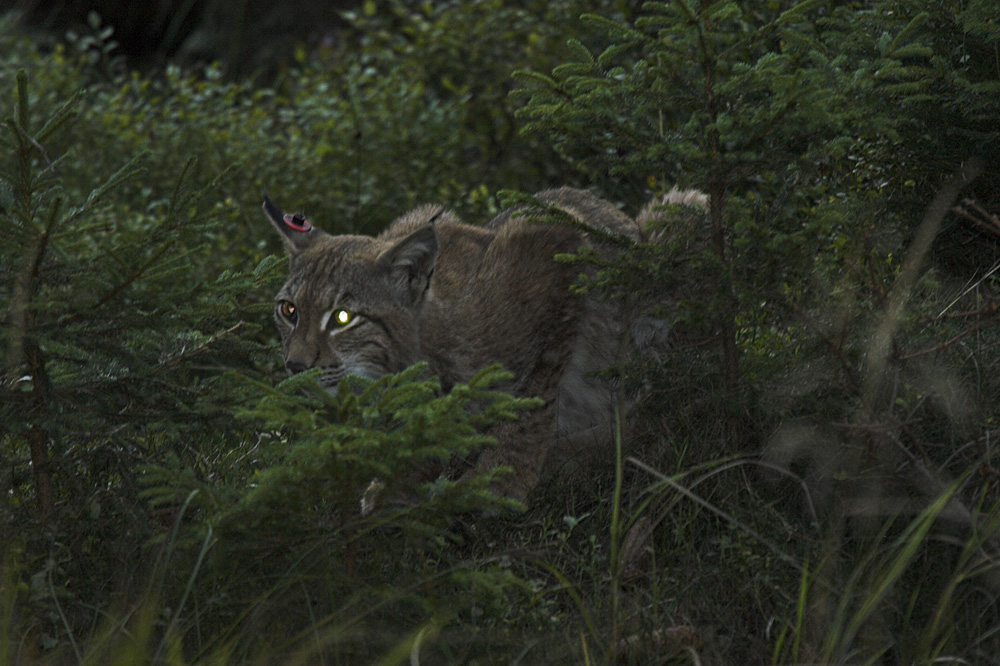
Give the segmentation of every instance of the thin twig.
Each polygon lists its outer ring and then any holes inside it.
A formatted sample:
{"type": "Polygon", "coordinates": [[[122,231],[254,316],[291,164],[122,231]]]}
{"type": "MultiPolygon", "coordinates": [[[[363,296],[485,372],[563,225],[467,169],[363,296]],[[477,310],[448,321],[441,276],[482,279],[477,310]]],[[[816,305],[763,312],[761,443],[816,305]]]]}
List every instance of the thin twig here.
{"type": "Polygon", "coordinates": [[[55,174],[55,167],[46,150],[40,143],[26,132],[18,123],[15,127],[31,145],[37,149],[48,166],[47,165],[47,170],[55,174]]]}
{"type": "Polygon", "coordinates": [[[233,326],[225,330],[213,334],[200,344],[190,350],[184,349],[175,356],[164,363],[162,367],[172,367],[182,360],[190,358],[203,351],[219,339],[236,331],[244,326],[245,322],[241,321],[233,326]]]}
{"type": "Polygon", "coordinates": [[[949,314],[943,314],[933,319],[927,320],[925,323],[941,320],[964,319],[972,317],[980,317],[993,315],[997,313],[997,307],[995,303],[990,302],[982,307],[975,310],[969,310],[957,313],[949,314]]]}
{"type": "Polygon", "coordinates": [[[793,310],[801,319],[808,328],[813,332],[835,357],[839,363],[848,381],[853,389],[860,389],[861,385],[861,381],[849,359],[845,356],[843,348],[843,340],[836,341],[822,331],[817,323],[812,320],[799,306],[793,306],[793,310]]]}
{"type": "Polygon", "coordinates": [[[942,316],[958,301],[971,291],[979,287],[981,283],[987,279],[1000,268],[1000,261],[997,261],[983,277],[967,288],[947,305],[939,314],[938,319],[942,316]]]}
{"type": "Polygon", "coordinates": [[[902,356],[900,360],[907,361],[922,356],[938,352],[943,350],[966,337],[980,328],[980,323],[976,322],[948,340],[933,347],[918,351],[908,355],[902,356]]]}
{"type": "Polygon", "coordinates": [[[970,198],[965,198],[960,205],[953,206],[951,211],[971,221],[994,235],[1000,235],[1000,216],[989,212],[974,200],[970,198]],[[965,207],[971,208],[981,217],[977,217],[968,211],[965,207]]]}

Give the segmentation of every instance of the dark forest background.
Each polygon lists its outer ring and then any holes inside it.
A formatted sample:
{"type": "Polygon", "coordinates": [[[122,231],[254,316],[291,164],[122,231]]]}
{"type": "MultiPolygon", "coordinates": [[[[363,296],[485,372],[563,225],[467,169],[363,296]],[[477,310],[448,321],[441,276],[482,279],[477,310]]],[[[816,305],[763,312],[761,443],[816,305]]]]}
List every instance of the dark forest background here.
{"type": "Polygon", "coordinates": [[[1000,17],[992,0],[739,1],[359,2],[164,0],[141,3],[16,0],[0,10],[0,436],[0,664],[619,664],[1000,664],[1000,526],[998,269],[1000,260],[1000,17]],[[520,508],[490,495],[488,478],[405,487],[413,464],[475,453],[486,427],[532,406],[495,390],[503,370],[489,368],[446,394],[420,368],[324,394],[309,373],[289,379],[283,371],[270,309],[286,266],[281,247],[259,211],[263,192],[330,232],[375,233],[413,205],[444,202],[471,223],[483,223],[523,194],[559,185],[587,187],[634,215],[674,186],[699,188],[710,196],[709,210],[660,209],[648,243],[624,243],[615,262],[581,255],[581,288],[605,298],[652,294],[670,328],[669,345],[615,370],[638,400],[604,455],[580,472],[555,477],[520,508]],[[374,477],[411,499],[361,515],[359,502],[374,477]]]}

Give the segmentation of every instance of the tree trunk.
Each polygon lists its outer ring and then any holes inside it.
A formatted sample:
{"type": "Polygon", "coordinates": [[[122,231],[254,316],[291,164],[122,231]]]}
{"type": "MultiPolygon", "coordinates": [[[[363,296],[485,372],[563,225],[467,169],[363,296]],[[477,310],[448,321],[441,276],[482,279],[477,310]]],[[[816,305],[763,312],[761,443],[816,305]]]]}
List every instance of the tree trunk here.
{"type": "Polygon", "coordinates": [[[736,303],[731,279],[732,269],[723,219],[723,200],[725,189],[720,183],[712,183],[709,187],[709,213],[713,246],[720,262],[725,271],[720,288],[721,307],[718,316],[719,333],[722,350],[723,377],[726,391],[732,397],[736,396],[739,385],[739,368],[738,349],[736,341],[736,303]]]}
{"type": "Polygon", "coordinates": [[[54,505],[54,500],[51,477],[48,461],[48,434],[42,428],[33,427],[27,431],[27,438],[29,443],[31,462],[40,514],[44,518],[48,517],[54,505]]]}
{"type": "MultiPolygon", "coordinates": [[[[32,425],[26,434],[28,440],[32,467],[40,513],[44,519],[50,514],[54,504],[54,499],[49,458],[49,433],[37,425],[32,425]]],[[[50,386],[45,365],[44,356],[39,346],[33,341],[24,343],[24,351],[27,368],[33,385],[31,402],[33,406],[29,418],[37,418],[48,412],[50,400],[50,386]]]]}

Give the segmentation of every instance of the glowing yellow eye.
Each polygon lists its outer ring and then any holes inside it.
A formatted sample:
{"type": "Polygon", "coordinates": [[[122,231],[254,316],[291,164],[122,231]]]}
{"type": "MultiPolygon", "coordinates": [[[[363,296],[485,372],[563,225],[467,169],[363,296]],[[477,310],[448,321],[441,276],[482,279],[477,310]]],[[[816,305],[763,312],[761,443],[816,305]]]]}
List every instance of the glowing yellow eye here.
{"type": "Polygon", "coordinates": [[[351,312],[343,309],[334,311],[333,320],[335,326],[344,326],[351,322],[354,316],[351,312]]]}
{"type": "Polygon", "coordinates": [[[297,309],[295,305],[288,300],[279,302],[279,310],[282,316],[289,320],[294,322],[297,318],[297,309]]]}

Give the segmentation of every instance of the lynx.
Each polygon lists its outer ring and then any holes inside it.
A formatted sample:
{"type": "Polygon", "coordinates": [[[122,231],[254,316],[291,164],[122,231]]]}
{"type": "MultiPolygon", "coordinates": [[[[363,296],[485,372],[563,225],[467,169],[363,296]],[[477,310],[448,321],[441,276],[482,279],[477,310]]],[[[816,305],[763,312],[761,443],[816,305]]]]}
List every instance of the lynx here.
{"type": "Polygon", "coordinates": [[[607,437],[614,413],[615,393],[599,372],[621,360],[632,344],[634,317],[627,302],[606,302],[572,291],[580,269],[553,259],[559,253],[573,253],[594,242],[581,227],[600,227],[628,237],[639,237],[636,223],[607,202],[581,190],[564,188],[540,193],[535,198],[572,216],[580,225],[539,221],[530,209],[504,211],[483,228],[462,223],[454,214],[438,206],[422,206],[402,216],[376,237],[328,234],[313,226],[301,214],[287,215],[265,197],[264,212],[281,236],[290,255],[289,278],[276,296],[275,318],[283,341],[284,363],[290,374],[319,367],[321,384],[332,389],[347,373],[376,378],[424,360],[445,389],[469,379],[480,368],[497,361],[514,374],[509,386],[502,387],[517,395],[541,397],[544,405],[515,421],[498,424],[490,433],[497,445],[484,450],[466,473],[477,473],[502,465],[513,468],[497,491],[522,502],[537,484],[551,449],[557,446],[570,454],[587,439],[607,437]]]}

